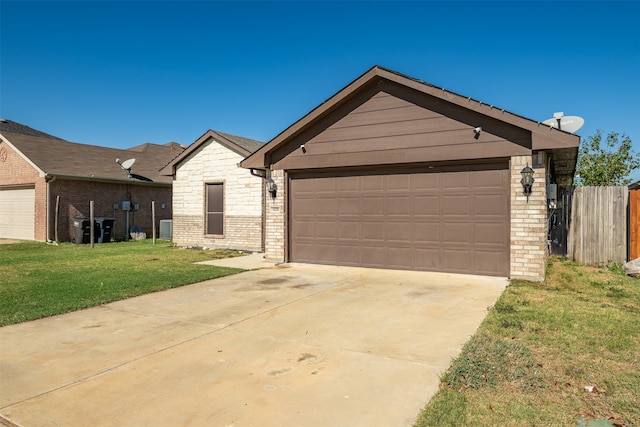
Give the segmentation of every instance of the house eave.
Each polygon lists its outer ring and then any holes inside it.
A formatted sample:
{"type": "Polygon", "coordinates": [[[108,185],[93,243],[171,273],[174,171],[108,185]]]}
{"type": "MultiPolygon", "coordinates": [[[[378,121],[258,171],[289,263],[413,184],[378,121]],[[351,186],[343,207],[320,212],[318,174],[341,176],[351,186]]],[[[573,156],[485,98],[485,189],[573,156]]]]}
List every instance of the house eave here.
{"type": "Polygon", "coordinates": [[[271,164],[270,154],[301,132],[308,126],[326,116],[350,99],[352,95],[366,87],[376,86],[386,80],[437,98],[462,108],[467,109],[529,131],[532,135],[532,150],[545,150],[575,148],[579,146],[580,138],[575,135],[555,129],[546,125],[471,98],[444,89],[378,66],[374,66],[286,129],[269,142],[241,162],[240,166],[246,168],[262,169],[269,168],[271,164]]]}

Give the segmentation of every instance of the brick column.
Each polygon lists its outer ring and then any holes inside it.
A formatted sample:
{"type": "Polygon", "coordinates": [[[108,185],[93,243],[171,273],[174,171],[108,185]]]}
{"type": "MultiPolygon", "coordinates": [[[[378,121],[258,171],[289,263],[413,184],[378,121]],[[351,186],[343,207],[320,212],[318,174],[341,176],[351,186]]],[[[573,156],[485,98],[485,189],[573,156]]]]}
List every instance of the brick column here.
{"type": "Polygon", "coordinates": [[[535,153],[531,156],[515,156],[511,158],[511,221],[510,240],[511,244],[510,253],[510,278],[537,281],[544,281],[547,256],[547,220],[546,177],[546,153],[535,153]],[[523,193],[521,170],[528,164],[534,171],[534,182],[531,195],[527,198],[523,193]]]}
{"type": "Polygon", "coordinates": [[[285,178],[283,169],[269,172],[271,177],[277,185],[277,196],[274,198],[267,192],[265,196],[266,200],[265,225],[265,259],[274,262],[284,262],[285,258],[285,234],[286,225],[285,220],[286,216],[285,207],[285,201],[287,196],[285,192],[285,178]]]}

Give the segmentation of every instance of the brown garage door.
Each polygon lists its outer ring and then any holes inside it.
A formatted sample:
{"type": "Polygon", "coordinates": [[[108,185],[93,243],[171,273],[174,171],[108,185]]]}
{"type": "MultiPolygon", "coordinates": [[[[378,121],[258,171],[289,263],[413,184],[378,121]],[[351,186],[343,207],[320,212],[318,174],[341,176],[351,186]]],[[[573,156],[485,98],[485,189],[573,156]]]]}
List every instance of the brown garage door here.
{"type": "Polygon", "coordinates": [[[296,262],[462,273],[485,275],[509,276],[509,177],[507,163],[499,164],[427,169],[291,174],[290,179],[290,260],[296,262]]]}

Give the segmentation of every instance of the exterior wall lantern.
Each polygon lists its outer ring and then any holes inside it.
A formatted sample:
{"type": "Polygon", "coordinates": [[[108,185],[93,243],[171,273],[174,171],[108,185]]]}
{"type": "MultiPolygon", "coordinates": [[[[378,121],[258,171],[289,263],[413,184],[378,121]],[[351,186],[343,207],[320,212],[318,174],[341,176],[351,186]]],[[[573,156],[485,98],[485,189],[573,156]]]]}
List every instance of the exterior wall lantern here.
{"type": "Polygon", "coordinates": [[[521,172],[522,177],[521,182],[523,186],[523,191],[527,198],[531,195],[532,191],[532,186],[535,180],[533,179],[534,170],[527,165],[521,172]]]}
{"type": "Polygon", "coordinates": [[[266,183],[266,188],[267,190],[270,194],[272,198],[275,198],[277,193],[277,186],[275,182],[274,182],[272,178],[267,178],[266,183]]]}

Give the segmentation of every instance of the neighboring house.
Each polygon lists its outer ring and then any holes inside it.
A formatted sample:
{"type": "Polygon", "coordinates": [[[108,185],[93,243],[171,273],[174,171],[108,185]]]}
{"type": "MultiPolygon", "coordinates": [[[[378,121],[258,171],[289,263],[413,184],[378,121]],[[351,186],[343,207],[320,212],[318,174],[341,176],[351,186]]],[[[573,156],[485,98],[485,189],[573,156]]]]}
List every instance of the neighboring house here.
{"type": "Polygon", "coordinates": [[[173,240],[176,245],[190,247],[225,248],[252,251],[263,251],[263,229],[264,189],[262,178],[251,175],[249,171],[238,166],[239,162],[265,144],[257,141],[212,130],[209,130],[191,145],[175,159],[163,168],[162,173],[173,176],[173,240]]]}
{"type": "Polygon", "coordinates": [[[243,161],[241,166],[266,175],[277,185],[276,197],[266,196],[265,257],[272,260],[326,264],[488,275],[534,280],[544,280],[548,242],[547,215],[547,184],[572,185],[580,137],[495,107],[380,67],[375,66],[313,110],[243,161]],[[527,166],[533,168],[535,182],[528,197],[523,193],[522,172],[527,166]]]}
{"type": "Polygon", "coordinates": [[[152,231],[151,204],[155,200],[157,228],[160,220],[171,219],[172,213],[171,179],[158,173],[161,167],[185,149],[175,142],[163,145],[145,144],[124,150],[74,143],[61,139],[9,120],[0,120],[0,238],[7,238],[44,241],[65,241],[74,240],[74,219],[90,217],[90,202],[94,201],[94,216],[115,219],[110,236],[115,239],[128,239],[127,226],[139,225],[149,236],[152,231]],[[136,159],[129,175],[115,160],[119,158],[121,163],[132,158],[136,159]],[[128,201],[131,211],[124,211],[127,207],[128,201]]]}

